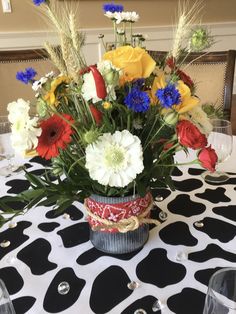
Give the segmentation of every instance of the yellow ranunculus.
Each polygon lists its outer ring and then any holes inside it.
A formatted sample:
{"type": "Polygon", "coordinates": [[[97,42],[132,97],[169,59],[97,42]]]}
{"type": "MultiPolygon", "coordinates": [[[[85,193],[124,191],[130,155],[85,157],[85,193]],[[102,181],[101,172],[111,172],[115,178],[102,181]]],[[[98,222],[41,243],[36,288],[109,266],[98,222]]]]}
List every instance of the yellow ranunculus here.
{"type": "Polygon", "coordinates": [[[146,51],[139,47],[123,46],[116,49],[106,52],[103,57],[104,60],[110,60],[115,67],[119,68],[123,71],[123,75],[121,75],[120,80],[121,84],[140,78],[148,78],[155,68],[156,63],[146,51]]]}
{"type": "Polygon", "coordinates": [[[52,106],[56,104],[56,100],[55,91],[58,86],[62,83],[69,83],[70,79],[66,76],[60,76],[58,77],[52,81],[50,90],[49,91],[44,97],[44,99],[48,104],[52,106]]]}
{"type": "Polygon", "coordinates": [[[184,113],[189,111],[199,104],[199,100],[196,96],[192,96],[191,93],[190,89],[182,80],[178,81],[177,89],[179,90],[181,97],[181,102],[179,105],[175,106],[175,110],[180,114],[184,113]]]}
{"type": "Polygon", "coordinates": [[[158,100],[155,94],[158,89],[166,88],[164,87],[168,84],[166,84],[164,72],[162,73],[158,76],[156,76],[153,82],[150,94],[151,102],[152,104],[156,104],[158,100]]]}
{"type": "MultiPolygon", "coordinates": [[[[189,111],[199,104],[199,100],[196,96],[192,96],[191,93],[190,88],[181,80],[179,80],[176,85],[176,89],[179,91],[181,98],[181,103],[177,105],[173,105],[173,107],[172,108],[176,110],[179,114],[182,114],[189,111]]],[[[155,95],[158,89],[162,89],[166,87],[167,83],[165,79],[165,77],[164,72],[163,72],[154,79],[153,84],[151,90],[150,96],[153,104],[155,104],[159,101],[155,95]]],[[[163,108],[163,109],[166,114],[166,108],[163,108]]]]}

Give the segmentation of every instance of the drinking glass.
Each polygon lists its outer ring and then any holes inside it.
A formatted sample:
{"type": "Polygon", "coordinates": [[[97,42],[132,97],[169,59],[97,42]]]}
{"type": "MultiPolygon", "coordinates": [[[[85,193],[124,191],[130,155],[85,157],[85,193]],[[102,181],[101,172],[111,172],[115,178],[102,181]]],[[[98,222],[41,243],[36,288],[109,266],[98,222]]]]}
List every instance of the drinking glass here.
{"type": "Polygon", "coordinates": [[[225,268],[215,272],[212,276],[211,276],[208,287],[203,314],[236,314],[236,268],[225,268]]]}
{"type": "Polygon", "coordinates": [[[0,313],[3,314],[16,314],[12,303],[9,296],[8,292],[4,283],[0,278],[0,313]]]}
{"type": "Polygon", "coordinates": [[[8,163],[6,166],[4,166],[0,167],[0,175],[3,176],[10,176],[15,173],[13,172],[19,169],[19,165],[15,165],[13,162],[13,158],[15,155],[14,150],[11,145],[10,142],[10,133],[11,131],[10,122],[0,120],[0,160],[6,159],[8,163]]]}
{"type": "Polygon", "coordinates": [[[208,143],[211,147],[215,149],[218,159],[215,172],[205,171],[202,175],[206,182],[219,183],[227,181],[230,177],[225,173],[217,170],[218,164],[228,159],[232,153],[233,143],[232,129],[230,121],[222,119],[213,119],[212,122],[213,128],[211,132],[208,137],[208,143]]]}

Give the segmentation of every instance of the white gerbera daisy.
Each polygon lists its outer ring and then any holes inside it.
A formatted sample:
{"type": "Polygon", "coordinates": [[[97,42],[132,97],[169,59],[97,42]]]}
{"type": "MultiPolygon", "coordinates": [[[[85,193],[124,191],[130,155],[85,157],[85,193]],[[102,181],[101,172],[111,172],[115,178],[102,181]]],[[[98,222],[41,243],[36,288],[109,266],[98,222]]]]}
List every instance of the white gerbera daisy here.
{"type": "Polygon", "coordinates": [[[92,179],[97,181],[103,185],[108,185],[112,187],[125,187],[136,178],[137,174],[141,173],[144,169],[143,160],[143,155],[141,143],[138,137],[133,135],[127,130],[117,131],[113,134],[109,133],[105,133],[99,137],[97,141],[87,146],[86,151],[86,162],[85,167],[89,170],[89,174],[92,179]]]}

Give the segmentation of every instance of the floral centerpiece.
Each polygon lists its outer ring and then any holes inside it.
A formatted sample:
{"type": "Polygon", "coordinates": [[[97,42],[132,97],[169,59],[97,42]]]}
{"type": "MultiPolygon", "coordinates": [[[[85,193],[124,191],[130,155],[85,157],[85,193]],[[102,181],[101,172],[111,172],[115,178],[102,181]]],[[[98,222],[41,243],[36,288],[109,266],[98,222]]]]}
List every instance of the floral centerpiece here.
{"type": "MultiPolygon", "coordinates": [[[[69,12],[66,18],[60,18],[56,13],[53,0],[33,0],[34,4],[41,7],[48,15],[56,27],[60,38],[60,45],[56,47],[46,42],[45,47],[49,55],[59,70],[60,74],[49,73],[36,81],[36,70],[29,68],[17,73],[16,78],[26,84],[31,84],[36,93],[35,116],[30,116],[30,108],[34,105],[22,99],[8,104],[9,120],[12,125],[11,143],[16,151],[26,156],[37,155],[50,161],[43,176],[38,177],[25,171],[32,188],[23,192],[14,198],[26,203],[23,211],[37,205],[53,204],[58,211],[63,211],[75,201],[85,202],[89,217],[89,221],[93,230],[108,233],[127,233],[138,228],[148,222],[154,223],[149,217],[149,212],[152,206],[152,189],[166,187],[174,189],[170,175],[175,167],[174,156],[177,151],[192,149],[197,150],[197,158],[192,161],[214,172],[217,157],[214,151],[207,143],[207,135],[212,127],[206,114],[201,108],[199,99],[195,94],[195,83],[181,69],[185,56],[192,51],[204,49],[212,42],[205,29],[198,27],[194,30],[190,27],[195,13],[194,9],[182,11],[176,30],[176,34],[172,48],[164,60],[155,61],[144,48],[145,39],[143,35],[133,33],[133,24],[140,18],[136,12],[125,12],[122,5],[112,3],[104,5],[104,14],[112,21],[114,28],[114,43],[103,46],[108,48],[100,61],[93,65],[87,65],[82,50],[86,37],[77,29],[74,12],[69,12]],[[112,201],[112,206],[106,207],[106,197],[124,198],[125,210],[121,205],[121,201],[112,201]],[[132,198],[134,202],[130,205],[132,198]]],[[[22,212],[12,210],[9,205],[12,198],[5,197],[1,199],[2,212],[0,223],[3,224],[22,212]]],[[[99,37],[103,43],[104,37],[101,33],[99,37]]]]}

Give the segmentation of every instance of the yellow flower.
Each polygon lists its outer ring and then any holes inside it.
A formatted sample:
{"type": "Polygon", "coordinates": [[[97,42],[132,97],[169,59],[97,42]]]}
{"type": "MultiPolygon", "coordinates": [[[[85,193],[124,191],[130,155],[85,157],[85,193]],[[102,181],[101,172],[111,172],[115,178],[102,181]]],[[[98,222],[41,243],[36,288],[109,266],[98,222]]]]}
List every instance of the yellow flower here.
{"type": "Polygon", "coordinates": [[[164,87],[168,84],[166,84],[164,72],[162,73],[158,76],[156,76],[153,82],[153,83],[150,94],[149,95],[151,99],[151,103],[154,104],[156,104],[158,101],[157,96],[156,98],[155,94],[158,89],[166,88],[164,87]]]}
{"type": "Polygon", "coordinates": [[[111,108],[112,106],[110,102],[103,102],[103,108],[107,110],[111,108]]]}
{"type": "Polygon", "coordinates": [[[123,46],[116,49],[106,52],[103,57],[104,60],[110,60],[115,67],[120,68],[123,72],[120,78],[120,83],[123,84],[132,80],[140,78],[148,78],[155,68],[156,63],[146,51],[139,47],[123,46]]]}
{"type": "MultiPolygon", "coordinates": [[[[172,108],[176,110],[179,114],[182,114],[191,110],[196,106],[199,104],[199,100],[196,96],[192,96],[190,88],[181,80],[180,79],[177,83],[176,88],[177,88],[179,92],[181,97],[181,101],[179,105],[174,105],[172,108]]],[[[157,90],[165,88],[167,84],[165,77],[164,72],[159,75],[159,76],[155,77],[151,90],[150,96],[153,104],[155,104],[159,101],[155,95],[157,90]]],[[[168,109],[167,108],[164,112],[168,111],[168,109]]]]}
{"type": "Polygon", "coordinates": [[[38,156],[38,154],[36,150],[34,148],[33,150],[29,150],[24,152],[24,157],[27,158],[31,158],[37,156],[38,156]]]}
{"type": "Polygon", "coordinates": [[[181,97],[181,102],[179,105],[175,106],[175,110],[180,114],[187,112],[191,110],[196,106],[199,104],[199,100],[196,96],[192,96],[191,93],[190,89],[182,80],[178,81],[177,89],[179,90],[181,97]]]}
{"type": "Polygon", "coordinates": [[[66,76],[60,76],[58,77],[52,81],[50,90],[49,91],[44,97],[44,99],[50,106],[57,105],[56,103],[56,99],[55,92],[56,88],[62,83],[69,83],[70,81],[70,79],[66,76]]]}

